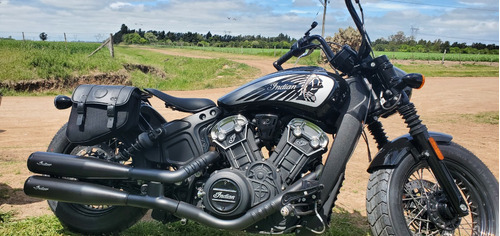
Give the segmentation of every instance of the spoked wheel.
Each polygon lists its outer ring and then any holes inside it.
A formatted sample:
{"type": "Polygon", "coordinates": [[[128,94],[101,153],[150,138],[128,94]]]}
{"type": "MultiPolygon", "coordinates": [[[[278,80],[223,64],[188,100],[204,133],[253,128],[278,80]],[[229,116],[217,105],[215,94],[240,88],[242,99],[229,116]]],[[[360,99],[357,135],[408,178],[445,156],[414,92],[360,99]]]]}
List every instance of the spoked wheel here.
{"type": "Polygon", "coordinates": [[[432,172],[425,161],[416,162],[414,157],[409,156],[395,169],[385,169],[374,172],[370,179],[367,195],[367,206],[368,218],[374,235],[498,235],[498,182],[485,165],[476,157],[464,148],[454,143],[439,145],[445,157],[444,161],[468,206],[469,215],[460,218],[450,210],[446,197],[436,180],[432,172]]]}
{"type": "MultiPolygon", "coordinates": [[[[144,216],[147,210],[141,208],[106,205],[88,205],[68,203],[49,200],[48,202],[50,207],[62,224],[70,230],[76,232],[88,234],[110,234],[119,232],[131,226],[144,216]]],[[[61,128],[53,139],[47,151],[52,152],[63,153],[93,158],[101,159],[126,165],[141,166],[146,166],[145,162],[140,160],[124,160],[117,157],[118,150],[121,146],[121,142],[116,139],[111,139],[97,145],[91,146],[79,146],[71,144],[67,139],[65,135],[66,131],[66,125],[61,128]]],[[[140,189],[136,182],[131,181],[103,180],[96,180],[96,183],[120,189],[128,192],[139,193],[140,189]]]]}

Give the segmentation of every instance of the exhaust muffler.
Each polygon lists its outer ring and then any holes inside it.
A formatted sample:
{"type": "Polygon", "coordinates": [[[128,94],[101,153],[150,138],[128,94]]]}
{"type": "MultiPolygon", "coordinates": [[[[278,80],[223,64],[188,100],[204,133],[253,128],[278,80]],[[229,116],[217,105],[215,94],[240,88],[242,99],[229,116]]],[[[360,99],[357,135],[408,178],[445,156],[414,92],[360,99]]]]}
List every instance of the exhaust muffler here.
{"type": "Polygon", "coordinates": [[[184,180],[207,166],[218,158],[218,153],[213,151],[209,151],[177,170],[173,171],[133,167],[98,159],[64,154],[44,152],[36,152],[31,154],[27,162],[28,168],[31,172],[62,177],[71,177],[83,179],[132,179],[161,182],[162,183],[176,183],[184,180]]]}
{"type": "MultiPolygon", "coordinates": [[[[281,200],[284,194],[293,191],[298,191],[302,186],[303,181],[309,181],[318,178],[320,171],[316,171],[304,177],[289,187],[286,191],[263,203],[249,210],[243,215],[238,218],[227,220],[217,218],[190,204],[162,196],[154,196],[130,194],[121,190],[101,185],[73,180],[55,178],[43,176],[32,176],[27,179],[24,186],[24,191],[26,195],[34,197],[54,200],[79,204],[128,206],[153,209],[159,209],[167,211],[181,218],[186,218],[214,228],[230,230],[243,230],[281,209],[282,205],[281,200]]],[[[159,190],[153,192],[163,193],[164,189],[162,184],[158,184],[159,190]]]]}
{"type": "Polygon", "coordinates": [[[42,176],[31,176],[25,181],[24,190],[25,194],[29,196],[66,202],[72,202],[82,204],[92,204],[99,203],[99,205],[126,205],[129,194],[120,190],[101,185],[69,180],[63,179],[53,178],[42,176]]]}

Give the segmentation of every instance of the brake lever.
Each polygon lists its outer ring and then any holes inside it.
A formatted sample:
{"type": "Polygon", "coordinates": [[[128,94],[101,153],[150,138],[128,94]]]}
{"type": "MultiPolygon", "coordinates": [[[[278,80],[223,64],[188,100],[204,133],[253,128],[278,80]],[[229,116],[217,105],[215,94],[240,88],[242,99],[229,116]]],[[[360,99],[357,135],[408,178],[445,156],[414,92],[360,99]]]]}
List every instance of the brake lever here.
{"type": "Polygon", "coordinates": [[[296,61],[294,65],[294,67],[296,66],[301,58],[304,57],[311,55],[314,50],[314,48],[310,48],[312,49],[309,49],[304,53],[299,56],[296,61]]]}

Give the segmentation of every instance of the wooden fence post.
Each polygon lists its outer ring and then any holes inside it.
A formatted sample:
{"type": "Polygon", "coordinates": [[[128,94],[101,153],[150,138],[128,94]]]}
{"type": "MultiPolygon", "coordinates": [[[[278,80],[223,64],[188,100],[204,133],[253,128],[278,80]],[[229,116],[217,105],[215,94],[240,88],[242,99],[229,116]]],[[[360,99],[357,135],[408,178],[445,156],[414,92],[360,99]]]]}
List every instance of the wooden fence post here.
{"type": "Polygon", "coordinates": [[[109,50],[110,50],[111,57],[114,57],[113,39],[112,34],[111,33],[110,36],[106,41],[105,41],[94,51],[87,57],[89,57],[93,55],[98,51],[103,48],[103,47],[107,45],[109,50]]]}
{"type": "Polygon", "coordinates": [[[113,36],[110,32],[109,44],[108,44],[110,52],[111,57],[114,58],[114,53],[113,40],[113,36]]]}
{"type": "Polygon", "coordinates": [[[441,64],[444,64],[445,56],[447,51],[445,48],[443,55],[441,64]]]}
{"type": "Polygon", "coordinates": [[[63,33],[64,35],[65,47],[66,51],[68,49],[67,46],[67,40],[66,33],[63,33]]]}

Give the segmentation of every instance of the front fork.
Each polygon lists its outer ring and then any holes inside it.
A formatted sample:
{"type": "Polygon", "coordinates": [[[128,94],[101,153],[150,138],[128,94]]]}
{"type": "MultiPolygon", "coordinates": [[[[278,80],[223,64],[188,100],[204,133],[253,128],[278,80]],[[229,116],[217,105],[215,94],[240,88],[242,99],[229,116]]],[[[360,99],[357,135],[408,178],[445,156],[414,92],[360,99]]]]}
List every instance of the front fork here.
{"type": "Polygon", "coordinates": [[[468,207],[452,177],[448,169],[442,161],[444,157],[442,155],[435,141],[430,137],[426,126],[422,124],[422,122],[417,114],[414,104],[408,101],[398,107],[398,111],[401,115],[410,129],[410,134],[413,138],[415,147],[420,155],[418,158],[427,162],[437,181],[447,197],[449,204],[449,208],[452,212],[462,217],[468,215],[468,207]]]}

